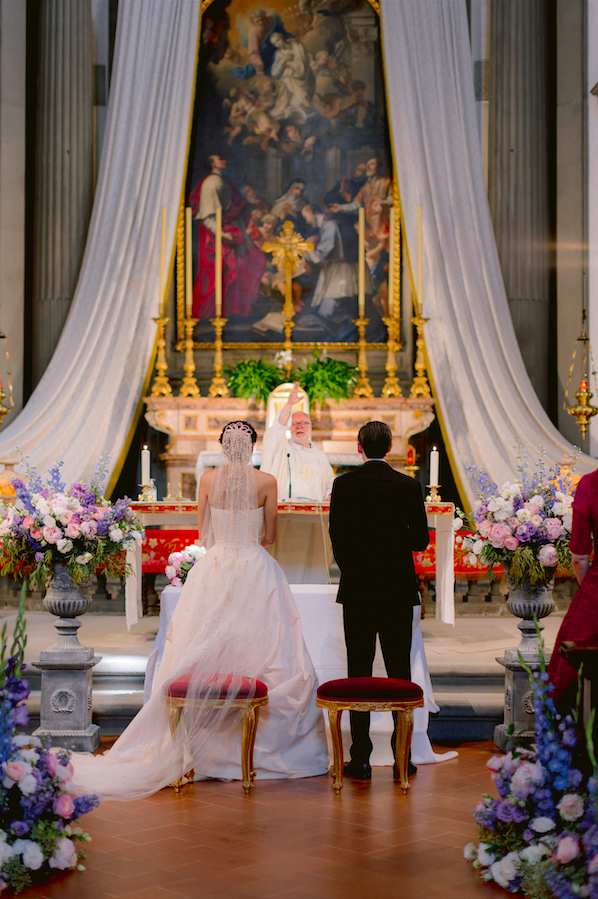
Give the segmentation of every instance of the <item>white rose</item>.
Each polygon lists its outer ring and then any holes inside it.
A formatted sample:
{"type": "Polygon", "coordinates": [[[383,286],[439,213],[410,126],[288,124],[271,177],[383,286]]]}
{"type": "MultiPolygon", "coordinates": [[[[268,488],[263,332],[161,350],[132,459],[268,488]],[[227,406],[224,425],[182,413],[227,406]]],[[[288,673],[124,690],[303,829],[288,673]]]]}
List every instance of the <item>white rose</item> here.
{"type": "Polygon", "coordinates": [[[476,555],[472,553],[470,553],[467,557],[468,564],[469,564],[473,566],[477,566],[478,562],[478,559],[476,555]]]}
{"type": "Polygon", "coordinates": [[[201,547],[193,544],[186,548],[186,552],[195,560],[196,560],[202,557],[206,554],[207,550],[202,545],[201,547]]]}
{"type": "Polygon", "coordinates": [[[467,860],[474,861],[477,857],[477,850],[476,846],[473,842],[469,842],[464,848],[464,856],[467,860]]]}
{"type": "Polygon", "coordinates": [[[475,502],[474,500],[473,507],[474,509],[478,509],[482,504],[481,500],[476,500],[475,502]]]}
{"type": "Polygon", "coordinates": [[[21,758],[25,759],[31,762],[37,762],[39,758],[38,752],[34,749],[23,749],[20,754],[21,758]]]}
{"type": "Polygon", "coordinates": [[[545,816],[541,816],[532,820],[530,823],[530,827],[538,833],[546,833],[551,830],[555,828],[555,822],[551,819],[545,816]]]}
{"type": "Polygon", "coordinates": [[[79,564],[85,564],[93,558],[92,554],[88,552],[85,553],[76,557],[75,561],[79,564]]]}
{"type": "Polygon", "coordinates": [[[488,511],[492,512],[496,512],[499,511],[500,507],[497,501],[493,498],[488,502],[487,507],[488,511]]]}
{"type": "Polygon", "coordinates": [[[544,508],[545,502],[544,498],[541,495],[537,494],[531,498],[530,502],[531,502],[537,505],[540,509],[544,508]]]}
{"type": "Polygon", "coordinates": [[[59,552],[63,553],[63,554],[67,553],[73,549],[73,543],[70,539],[63,538],[58,540],[56,545],[59,552]]]}
{"type": "Polygon", "coordinates": [[[572,528],[572,512],[567,512],[562,515],[562,523],[566,530],[570,532],[572,528]]]}
{"type": "Polygon", "coordinates": [[[560,517],[565,514],[566,510],[562,502],[555,502],[552,508],[552,514],[556,517],[560,517]]]}
{"type": "Polygon", "coordinates": [[[35,508],[39,511],[40,516],[44,516],[49,514],[50,508],[47,502],[44,497],[39,497],[34,503],[35,508]]]}
{"type": "Polygon", "coordinates": [[[3,519],[0,523],[0,536],[5,536],[9,533],[10,529],[10,523],[7,519],[3,519]]]}
{"type": "Polygon", "coordinates": [[[531,845],[520,851],[520,858],[532,865],[537,864],[549,851],[546,847],[541,844],[537,844],[535,845],[531,845]]]}
{"type": "Polygon", "coordinates": [[[478,850],[477,858],[481,865],[486,867],[491,865],[496,859],[496,856],[492,853],[487,851],[488,847],[488,844],[484,842],[480,842],[478,850]]]}
{"type": "Polygon", "coordinates": [[[0,842],[0,869],[4,864],[5,862],[15,854],[12,846],[7,843],[3,841],[4,842],[0,842]]]}
{"type": "Polygon", "coordinates": [[[133,538],[137,546],[141,546],[143,541],[143,535],[141,532],[137,531],[133,531],[131,535],[133,538]]]}
{"type": "Polygon", "coordinates": [[[55,527],[56,525],[56,521],[52,515],[48,514],[46,514],[43,518],[42,522],[45,527],[55,527]]]}
{"type": "Polygon", "coordinates": [[[18,781],[18,785],[23,795],[28,796],[36,792],[38,787],[37,782],[33,774],[29,774],[22,778],[18,781]]]}
{"type": "Polygon", "coordinates": [[[28,746],[31,742],[31,738],[26,734],[19,734],[13,737],[12,742],[16,745],[20,747],[28,746]]]}
{"type": "Polygon", "coordinates": [[[501,510],[495,513],[494,517],[496,521],[503,521],[507,520],[507,518],[511,517],[510,513],[505,510],[506,509],[501,509],[501,510]]]}
{"type": "Polygon", "coordinates": [[[472,550],[475,555],[479,555],[481,552],[484,546],[484,541],[480,539],[476,540],[473,546],[472,550]]]}
{"type": "Polygon", "coordinates": [[[517,875],[517,871],[516,864],[519,859],[517,852],[511,852],[498,862],[493,863],[490,869],[494,880],[504,888],[508,888],[509,884],[517,875]]]}
{"type": "Polygon", "coordinates": [[[117,543],[122,541],[123,537],[123,533],[121,529],[117,527],[109,530],[109,537],[112,542],[117,543]]]}
{"type": "Polygon", "coordinates": [[[460,530],[463,526],[463,519],[459,517],[456,517],[453,522],[453,529],[456,531],[460,530]]]}
{"type": "Polygon", "coordinates": [[[44,861],[44,856],[39,846],[34,842],[30,840],[20,840],[15,841],[14,847],[15,853],[22,854],[23,860],[23,864],[28,868],[32,870],[36,870],[40,868],[44,861]]]}

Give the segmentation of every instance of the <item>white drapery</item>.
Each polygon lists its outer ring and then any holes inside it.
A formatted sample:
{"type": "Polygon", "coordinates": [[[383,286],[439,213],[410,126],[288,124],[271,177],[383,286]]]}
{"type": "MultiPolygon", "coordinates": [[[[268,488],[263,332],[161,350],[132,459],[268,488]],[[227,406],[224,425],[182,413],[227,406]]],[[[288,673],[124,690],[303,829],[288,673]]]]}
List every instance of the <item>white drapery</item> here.
{"type": "MultiPolygon", "coordinates": [[[[415,255],[418,203],[423,206],[423,315],[431,320],[424,327],[430,369],[456,471],[470,502],[475,498],[475,486],[465,468],[474,464],[488,472],[499,485],[514,478],[516,465],[515,442],[520,441],[533,461],[540,446],[545,447],[550,463],[565,457],[573,449],[549,420],[533,389],[519,350],[510,315],[495,242],[483,175],[481,151],[476,122],[472,69],[465,0],[381,0],[390,123],[408,244],[412,261],[415,255]]],[[[584,455],[577,461],[576,472],[584,474],[596,467],[595,461],[584,455]]]]}
{"type": "Polygon", "coordinates": [[[151,317],[158,315],[160,226],[161,206],[167,206],[167,247],[173,247],[187,152],[199,23],[199,0],[129,0],[120,4],[114,70],[100,172],[84,260],[68,319],[52,361],[22,413],[0,435],[0,457],[21,447],[42,474],[58,459],[63,459],[66,481],[89,478],[101,453],[111,452],[113,467],[127,439],[151,359],[157,329],[151,317]]]}

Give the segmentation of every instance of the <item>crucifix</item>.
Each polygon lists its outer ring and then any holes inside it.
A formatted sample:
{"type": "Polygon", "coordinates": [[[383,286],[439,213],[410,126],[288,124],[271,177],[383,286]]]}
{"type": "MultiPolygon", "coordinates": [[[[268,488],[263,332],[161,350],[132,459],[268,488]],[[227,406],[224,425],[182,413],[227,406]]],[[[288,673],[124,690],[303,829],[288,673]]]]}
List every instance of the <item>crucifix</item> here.
{"type": "MultiPolygon", "coordinates": [[[[305,253],[314,249],[314,244],[310,241],[304,239],[301,234],[295,232],[292,222],[284,221],[282,228],[282,233],[272,241],[264,243],[262,248],[265,252],[272,253],[275,264],[285,277],[285,300],[283,310],[285,338],[284,347],[285,351],[292,350],[291,332],[294,326],[293,320],[294,310],[292,287],[293,274],[297,264],[302,258],[305,253]]],[[[292,356],[288,351],[287,356],[289,361],[284,366],[290,379],[292,369],[292,356]]]]}

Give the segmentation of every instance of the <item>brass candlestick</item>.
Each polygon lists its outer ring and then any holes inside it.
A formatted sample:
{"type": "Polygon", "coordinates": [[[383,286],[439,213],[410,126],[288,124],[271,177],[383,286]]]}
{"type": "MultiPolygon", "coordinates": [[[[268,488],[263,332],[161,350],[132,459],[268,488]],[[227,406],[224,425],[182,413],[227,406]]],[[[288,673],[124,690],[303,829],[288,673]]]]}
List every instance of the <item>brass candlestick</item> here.
{"type": "Polygon", "coordinates": [[[427,397],[431,396],[431,392],[427,377],[425,359],[424,348],[425,344],[423,334],[423,326],[429,319],[422,317],[419,313],[410,320],[416,327],[417,331],[415,369],[416,372],[410,392],[411,396],[418,397],[427,397]]]}
{"type": "Polygon", "coordinates": [[[358,329],[359,334],[358,347],[358,365],[359,375],[353,393],[354,397],[370,398],[374,396],[367,374],[368,369],[366,352],[365,329],[370,320],[361,316],[357,319],[353,320],[358,329]]]}
{"type": "Polygon", "coordinates": [[[165,327],[169,320],[161,312],[159,317],[152,319],[158,324],[157,355],[155,368],[157,373],[151,391],[151,396],[171,396],[173,392],[167,376],[167,363],[165,351],[166,344],[165,337],[165,327]]]}
{"type": "Polygon", "coordinates": [[[141,489],[141,492],[138,496],[138,502],[154,502],[153,495],[151,491],[151,487],[148,483],[147,485],[139,485],[141,489]]]}
{"type": "Polygon", "coordinates": [[[184,366],[185,376],[179,392],[179,396],[190,397],[196,397],[201,395],[194,373],[196,367],[194,362],[193,349],[193,329],[198,320],[189,316],[184,320],[185,332],[185,362],[184,366]]]}
{"type": "Polygon", "coordinates": [[[441,485],[426,485],[430,492],[426,498],[426,502],[432,503],[441,502],[441,497],[439,492],[441,485]]]}
{"type": "Polygon", "coordinates": [[[170,492],[170,482],[167,482],[167,493],[163,500],[168,501],[173,499],[173,498],[170,492]]]}
{"type": "Polygon", "coordinates": [[[402,391],[398,380],[395,373],[397,369],[396,356],[396,352],[400,349],[400,345],[398,341],[399,331],[399,321],[392,315],[382,319],[387,328],[388,332],[387,355],[387,359],[385,367],[387,374],[382,391],[382,395],[388,397],[397,397],[402,396],[402,391]]]}
{"type": "Polygon", "coordinates": [[[226,318],[218,317],[210,320],[212,325],[216,329],[215,344],[215,353],[213,367],[215,373],[210,385],[209,392],[209,397],[224,397],[228,395],[228,389],[225,378],[222,375],[223,366],[222,347],[223,347],[222,334],[223,329],[227,322],[226,318]]]}

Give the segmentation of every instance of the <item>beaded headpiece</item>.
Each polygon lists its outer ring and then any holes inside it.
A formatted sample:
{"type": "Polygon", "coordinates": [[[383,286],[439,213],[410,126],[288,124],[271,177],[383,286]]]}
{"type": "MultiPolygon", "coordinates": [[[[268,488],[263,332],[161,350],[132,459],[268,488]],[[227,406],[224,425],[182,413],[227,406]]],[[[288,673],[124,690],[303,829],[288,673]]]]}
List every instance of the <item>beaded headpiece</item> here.
{"type": "Polygon", "coordinates": [[[248,425],[241,421],[235,421],[225,426],[224,431],[229,432],[235,431],[236,432],[243,432],[252,438],[252,430],[248,425]]]}

